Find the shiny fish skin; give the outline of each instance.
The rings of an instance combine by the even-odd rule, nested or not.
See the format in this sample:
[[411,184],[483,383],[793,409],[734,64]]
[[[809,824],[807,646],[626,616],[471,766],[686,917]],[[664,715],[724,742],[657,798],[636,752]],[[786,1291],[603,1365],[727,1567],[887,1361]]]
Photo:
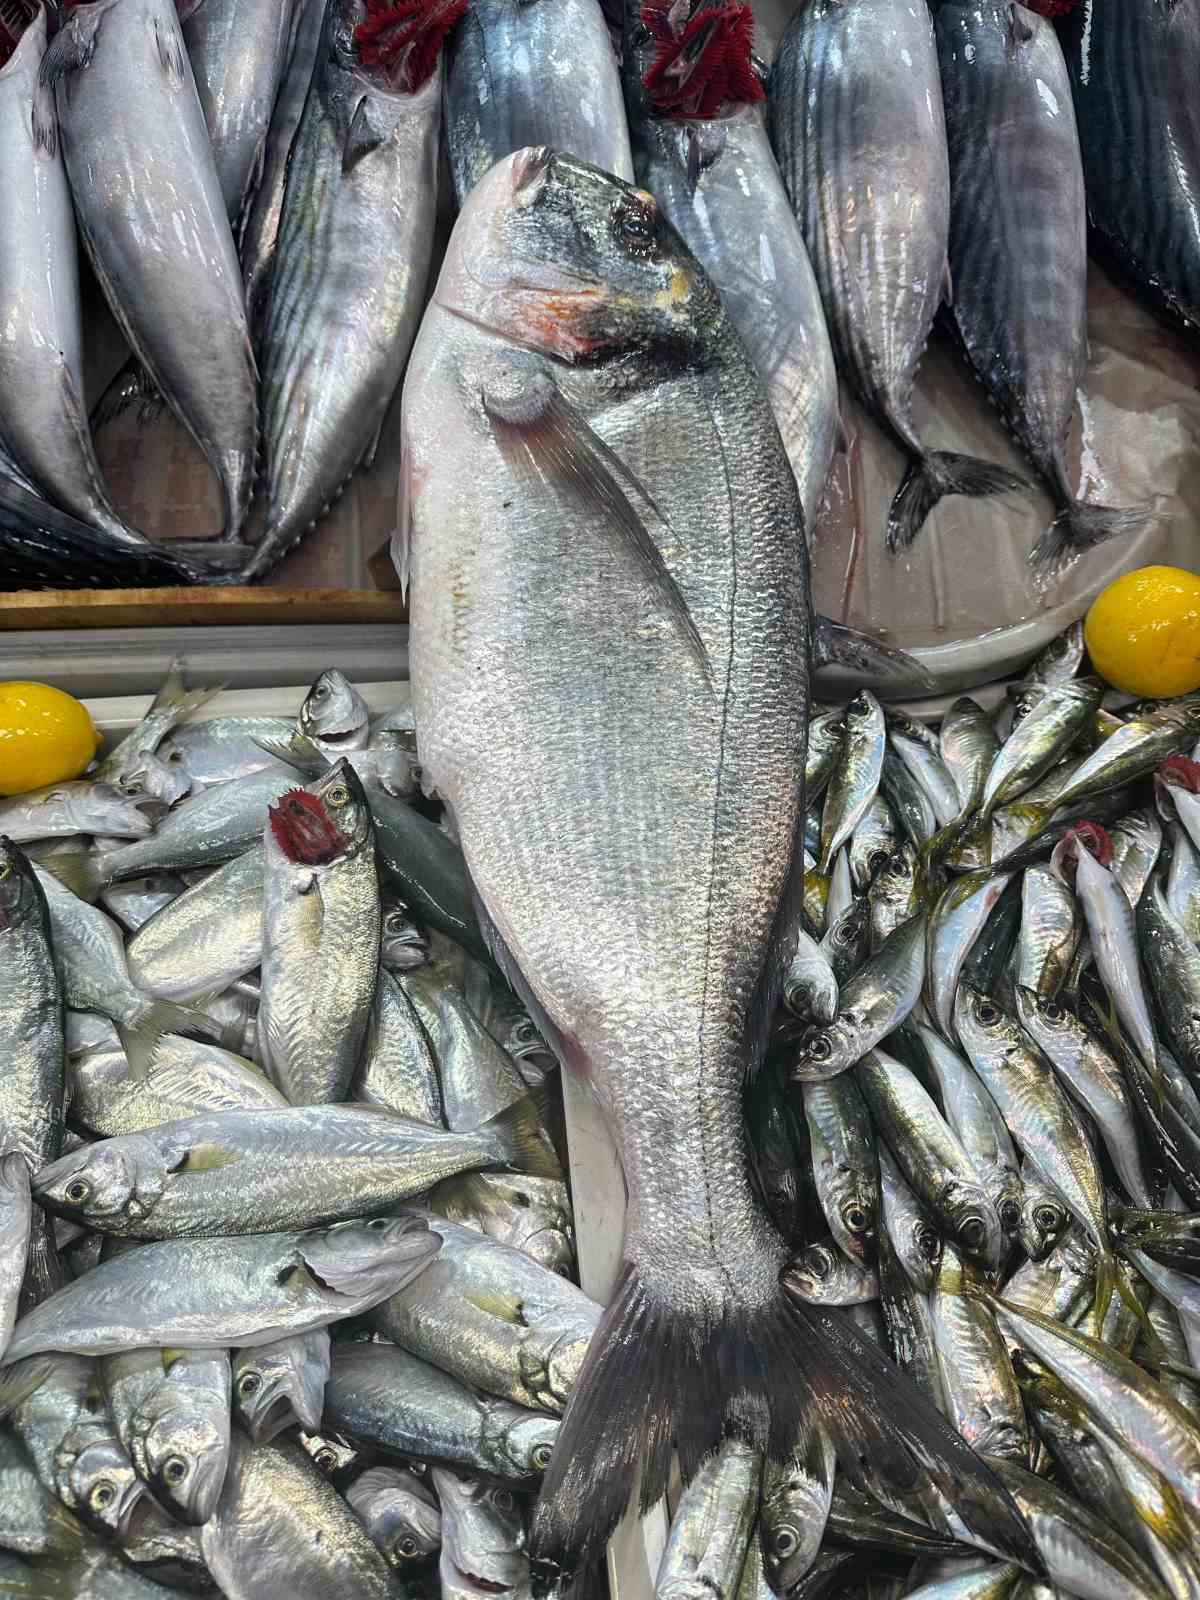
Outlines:
[[925,881],[917,851],[910,842],[902,845],[877,868],[869,896],[870,916],[870,946],[872,955],[877,954],[890,934],[902,923],[909,921],[920,909],[925,891]]
[[227,1600],[329,1600],[330,1595],[354,1595],[356,1600],[394,1600],[395,1592],[388,1566],[359,1520],[298,1446],[286,1441],[256,1445],[235,1431],[226,1485],[214,1516],[202,1527],[201,1542],[204,1558]]
[[[866,892],[878,872],[895,852],[900,843],[889,802],[878,793],[867,809],[852,835],[849,851],[849,865],[854,889],[860,893]],[[810,726],[810,748],[813,731]]]
[[999,748],[999,743],[990,719],[975,700],[963,695],[951,705],[942,721],[939,736],[939,747],[942,760],[950,772],[958,794],[961,813],[966,817],[980,805],[986,779]]
[[878,791],[886,743],[886,730],[882,708],[870,691],[862,690],[846,709],[844,739],[839,759],[833,770],[825,795],[822,817],[819,869],[827,874],[839,849],[851,836]]
[[325,1395],[325,1422],[389,1454],[441,1460],[501,1478],[520,1481],[539,1477],[548,1463],[559,1426],[558,1420],[467,1389],[457,1380],[398,1348],[381,1344],[336,1343]]
[[402,1572],[437,1551],[441,1543],[442,1514],[438,1502],[425,1484],[412,1473],[402,1469],[384,1466],[371,1468],[359,1475],[346,1489],[346,1499],[394,1571]]
[[595,0],[549,0],[529,8],[513,0],[475,0],[446,46],[446,145],[457,201],[461,208],[472,188],[498,160],[528,146],[549,146],[633,183],[634,171],[618,68],[602,10]]
[[881,1143],[878,1149],[882,1219],[898,1261],[915,1289],[927,1296],[933,1287],[941,1246],[940,1234],[925,1202],[917,1196],[909,1186],[886,1145]]
[[790,1594],[817,1558],[829,1512],[834,1485],[836,1460],[829,1440],[818,1427],[806,1427],[787,1462],[766,1467],[763,1478],[758,1537],[764,1574],[774,1593]]
[[1075,897],[1059,876],[1049,868],[1030,866],[1021,876],[1022,913],[1018,949],[1017,984],[1044,998],[1053,999],[1066,981],[1082,935],[1082,921]]
[[438,1571],[443,1600],[471,1600],[482,1591],[510,1593],[514,1600],[530,1600],[531,1588],[524,1515],[511,1489],[441,1467],[432,1467],[431,1476],[442,1510],[442,1540]]
[[1087,187],[1090,223],[1122,270],[1152,302],[1195,335],[1200,328],[1200,135],[1191,88],[1200,69],[1196,0],[1140,0],[1127,6],[1120,0],[1086,0],[1064,23],[1062,36],[1075,99]]
[[88,1539],[83,1525],[40,1480],[30,1457],[11,1429],[7,1428],[0,1433],[0,1547],[31,1557],[49,1554],[62,1557],[76,1557]]
[[179,0],[180,24],[209,133],[217,175],[228,216],[235,227],[261,170],[265,143],[283,70],[293,22],[294,0],[260,0],[249,6],[236,0]]
[[809,724],[805,764],[805,794],[807,803],[813,806],[823,793],[831,777],[843,746],[845,735],[844,709],[839,708],[818,714]]
[[270,1442],[280,1432],[297,1424],[311,1433],[320,1429],[324,1390],[330,1363],[330,1337],[327,1329],[319,1328],[264,1346],[239,1352],[233,1363],[232,1376],[235,1416],[255,1443]]
[[381,1105],[404,1116],[436,1126],[444,1126],[441,1088],[432,1044],[407,995],[392,973],[382,969],[379,973],[371,1023],[364,1051],[351,1091],[353,1098],[368,1104]]
[[504,1397],[525,1408],[558,1414],[565,1408],[602,1309],[575,1286],[524,1255],[455,1222],[432,1216],[426,1218],[432,1231],[443,1241],[439,1255],[419,1280],[380,1303],[369,1315],[370,1326],[426,1362],[442,1365],[466,1386]]
[[11,1334],[17,1316],[22,1285],[24,1281],[33,1221],[29,1169],[25,1156],[17,1149],[0,1155],[0,1358]]
[[915,1075],[901,1063],[876,1048],[859,1063],[855,1075],[888,1148],[915,1191],[934,1212],[945,1231],[958,1241],[964,1253],[992,1270],[999,1265],[1002,1233],[996,1209],[966,1152]]
[[838,981],[820,944],[802,928],[797,931],[796,947],[783,983],[783,1000],[790,1011],[819,1023],[831,1023],[836,1016],[838,1009]]
[[1102,685],[1094,678],[1067,681],[1048,690],[999,750],[986,780],[982,802],[984,816],[988,817],[1000,806],[1011,803],[1036,784],[1069,749],[1099,705],[1103,690]]
[[70,12],[42,62],[41,81],[55,88],[65,161],[85,246],[114,315],[141,362],[197,443],[221,483],[224,538],[236,539],[248,506],[254,471],[256,426],[255,375],[244,310],[240,274],[202,112],[173,4],[166,0],[100,0]]
[[0,800],[0,831],[14,843],[21,844],[49,838],[91,834],[128,838],[142,838],[153,832],[153,822],[144,809],[147,803],[145,795],[124,796],[107,784],[96,784],[83,780],[46,787],[18,796]]
[[935,42],[928,12],[895,0],[881,6],[860,1],[823,0],[794,14],[773,61],[767,119],[784,182],[805,236],[839,366],[877,420],[911,461],[889,516],[889,545],[910,545],[931,508],[944,493],[992,493],[1021,486],[1017,476],[985,463],[924,449],[911,418],[912,384],[945,286],[950,210],[949,168]]
[[847,1306],[862,1304],[880,1298],[880,1282],[875,1270],[850,1257],[831,1239],[811,1244],[788,1264],[780,1278],[785,1292],[806,1303]]
[[[152,1350],[108,1357],[101,1365],[110,1411],[123,1444],[140,1478],[169,1513],[189,1525],[198,1526],[211,1517],[225,1477],[230,1451],[230,1360],[224,1349],[184,1349],[167,1352]],[[122,1374],[130,1366],[132,1382],[122,1390]]]
[[479,1172],[440,1182],[426,1199],[431,1212],[485,1234],[489,1238],[516,1249],[549,1271],[569,1279],[575,1275],[575,1245],[569,1188],[563,1180],[520,1173]]
[[925,792],[939,826],[945,826],[955,820],[959,813],[960,807],[957,788],[951,775],[938,754],[915,740],[893,729],[889,735],[890,748],[899,758],[911,777]]
[[149,1077],[137,1078],[121,1049],[103,1045],[71,1058],[68,1067],[71,1124],[100,1139],[139,1133],[201,1113],[287,1106],[286,1100],[251,1062],[211,1043],[168,1033],[159,1040]]
[[387,408],[400,382],[419,316],[431,259],[442,88],[439,68],[412,94],[391,88],[386,69],[362,66],[352,32],[365,13],[364,0],[339,0],[329,6],[312,86],[292,147],[275,251],[261,350],[267,508],[265,529],[242,573],[243,581],[260,580],[325,512],[360,465],[372,458]]
[[1194,1083],[1200,1075],[1200,952],[1171,913],[1159,882],[1150,883],[1138,904],[1136,918],[1138,953],[1148,975],[1168,1047]]
[[875,1260],[879,1207],[879,1175],[871,1120],[860,1089],[850,1076],[844,1074],[828,1081],[804,1083],[801,1091],[811,1147],[813,1176],[819,1201],[833,1237],[846,1254],[868,1265]]
[[1112,873],[1097,861],[1086,848],[1079,848],[1075,887],[1084,911],[1093,956],[1105,988],[1130,1039],[1146,1066],[1153,1067],[1156,1057],[1155,1033],[1142,978],[1134,911]]
[[164,742],[159,753],[169,761],[177,759],[192,778],[194,788],[223,783],[255,771],[271,768],[282,770],[286,764],[269,754],[260,741],[286,741],[294,735],[296,725],[290,719],[231,715],[204,719],[178,727]]
[[[885,1328],[888,1348],[898,1367],[932,1404],[948,1416],[949,1410],[937,1362],[936,1347],[929,1297],[915,1288],[893,1244],[891,1234],[886,1231],[880,1237],[878,1274],[879,1308]],[[941,1242],[939,1238],[935,1255],[930,1265],[932,1277],[940,1266]]]
[[1084,799],[1095,803],[1096,798],[1146,775],[1195,734],[1200,722],[1200,709],[1194,703],[1181,701],[1171,704],[1165,712],[1134,718],[1100,744],[1066,779],[1054,797],[1056,806],[1062,808]]
[[0,248],[0,299],[11,311],[0,353],[0,438],[24,474],[59,507],[112,540],[131,545],[145,544],[144,536],[130,529],[113,508],[94,452],[86,412],[75,220],[59,143],[53,92],[38,80],[46,43],[47,15],[39,8],[0,73],[0,147],[3,151],[7,223]]
[[1006,1348],[990,1308],[974,1294],[979,1272],[965,1264],[952,1245],[945,1245],[930,1306],[939,1369],[951,1419],[974,1449],[1025,1464],[1029,1454],[1029,1435],[1021,1395]]
[[[762,1461],[759,1452],[731,1438],[703,1466],[681,1496],[655,1580],[655,1600],[700,1600],[703,1595],[715,1600],[734,1600],[758,1510]],[[770,1500],[763,1506],[763,1523],[770,1521]]]
[[239,1346],[269,1343],[289,1332],[302,1332],[368,1309],[420,1273],[436,1253],[437,1243],[424,1224],[410,1218],[379,1224],[351,1223],[300,1233],[265,1234],[237,1239],[169,1241],[151,1244],[112,1257],[61,1290],[19,1320],[7,1353],[11,1360],[50,1350],[102,1355],[140,1347]]
[[966,959],[1009,881],[1009,874],[961,876],[948,884],[931,911],[927,936],[927,956],[926,991],[936,1023],[945,1037],[952,1039],[954,1034],[953,1011],[955,993]]
[[[51,946],[49,911],[37,874],[17,847],[0,837],[0,1032],[4,1039],[5,1069],[0,1076],[0,1136],[5,1150],[19,1151],[32,1172],[58,1157],[62,1142],[65,1060],[62,986]],[[62,1283],[62,1273],[48,1220],[39,1207],[32,1212],[23,1310],[37,1303]]]
[[1113,852],[1111,871],[1124,890],[1131,904],[1137,907],[1162,850],[1163,829],[1153,809],[1145,808],[1125,814],[1109,831]]
[[177,1001],[193,1000],[224,989],[260,964],[262,953],[262,909],[265,866],[262,847],[256,847],[220,867],[184,891],[145,923],[126,945],[127,968],[135,984],[149,995]]
[[652,193],[716,286],[766,388],[798,484],[806,532],[812,538],[834,452],[839,424],[837,377],[819,289],[757,105],[725,105],[717,118],[684,121],[657,115],[642,80],[658,49],[641,19],[641,0],[624,0],[623,77],[637,183]]

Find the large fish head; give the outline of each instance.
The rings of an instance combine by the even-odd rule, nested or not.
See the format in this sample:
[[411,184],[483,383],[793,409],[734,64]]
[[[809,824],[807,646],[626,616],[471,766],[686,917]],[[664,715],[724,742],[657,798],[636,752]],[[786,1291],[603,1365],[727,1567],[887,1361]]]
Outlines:
[[381,963],[393,971],[408,971],[424,965],[429,961],[430,944],[427,934],[414,920],[410,912],[403,902],[393,901],[383,914],[381,930]]
[[239,1421],[257,1444],[267,1442],[296,1422],[311,1432],[320,1427],[324,1390],[329,1370],[329,1332],[322,1328],[269,1345],[240,1351],[233,1368],[234,1409]]
[[209,1520],[215,1511],[228,1467],[230,1437],[228,1413],[210,1405],[207,1391],[201,1391],[193,1401],[174,1386],[167,1404],[157,1403],[162,1392],[157,1390],[148,1407],[135,1413],[130,1426],[130,1450],[139,1473],[164,1509],[187,1525],[198,1526]]
[[96,1531],[108,1537],[118,1536],[126,1529],[134,1509],[146,1490],[106,1417],[85,1420],[66,1434],[55,1453],[54,1464],[55,1490],[63,1503]]
[[623,353],[655,351],[684,358],[699,349],[711,322],[721,315],[715,292],[649,194],[570,156],[543,146],[523,149],[497,163],[472,191],[455,226],[435,294],[438,306],[519,345],[572,364],[594,362]]
[[398,1468],[378,1467],[368,1469],[346,1489],[346,1499],[367,1528],[374,1542],[394,1569],[402,1571],[432,1556],[441,1546],[441,1511],[432,1494],[414,1474]]
[[38,1202],[61,1216],[80,1221],[125,1218],[134,1226],[151,1213],[178,1161],[151,1135],[132,1135],[118,1140],[102,1141],[67,1155],[41,1169],[34,1181],[32,1190]]
[[524,1519],[517,1495],[507,1486],[488,1484],[475,1477],[433,1468],[434,1483],[442,1509],[442,1560],[450,1560],[461,1586],[473,1591],[493,1594],[523,1587],[529,1582]]
[[325,1229],[315,1229],[304,1235],[298,1249],[303,1265],[321,1291],[348,1316],[352,1304],[363,1310],[392,1294],[417,1277],[441,1249],[441,1240],[418,1215],[341,1223]]
[[321,673],[310,689],[300,709],[298,720],[301,731],[315,742],[347,749],[360,749],[367,743],[369,716],[368,707],[360,694],[339,670],[332,668]]
[[273,841],[292,864],[315,867],[325,866],[359,851],[371,836],[372,826],[369,807],[360,780],[348,762],[342,759],[329,771],[302,788],[288,790],[267,810]]
[[28,858],[12,841],[5,837],[0,839],[0,939],[6,934],[24,927],[32,919],[46,916],[44,896]]

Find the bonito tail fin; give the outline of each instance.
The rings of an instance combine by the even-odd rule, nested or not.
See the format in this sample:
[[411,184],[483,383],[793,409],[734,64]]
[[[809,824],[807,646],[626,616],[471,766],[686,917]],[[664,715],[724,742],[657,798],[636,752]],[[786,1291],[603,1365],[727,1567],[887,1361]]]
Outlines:
[[888,518],[887,541],[890,550],[905,549],[911,545],[929,515],[942,498],[953,495],[983,497],[1029,490],[1029,482],[1024,476],[1000,465],[963,454],[945,451],[932,451],[912,460],[892,503]]
[[814,1412],[836,1446],[841,1469],[855,1486],[916,1509],[938,1527],[1038,1573],[1042,1568],[1028,1529],[1003,1485],[902,1373],[839,1313],[821,1307],[790,1307],[782,1298],[753,1312],[729,1302],[719,1319],[693,1301],[679,1306],[663,1302],[627,1262],[572,1393],[533,1519],[530,1551],[541,1584],[562,1587],[600,1555],[636,1489],[644,1511],[665,1492],[673,1450],[685,1484],[726,1434],[745,1439],[780,1464],[789,1459],[807,1416]]

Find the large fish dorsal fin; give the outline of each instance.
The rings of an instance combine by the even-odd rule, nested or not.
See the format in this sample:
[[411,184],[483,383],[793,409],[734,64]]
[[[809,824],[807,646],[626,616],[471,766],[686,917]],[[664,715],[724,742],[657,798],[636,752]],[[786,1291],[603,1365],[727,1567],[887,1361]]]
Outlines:
[[86,69],[94,55],[101,26],[108,7],[89,5],[69,11],[65,22],[46,50],[39,71],[39,84],[52,90],[59,83],[72,74]]
[[513,363],[497,370],[481,392],[482,404],[504,456],[517,473],[540,491],[551,483],[604,515],[603,524],[614,542],[633,554],[661,604],[688,645],[707,681],[712,681],[709,658],[686,601],[627,490],[631,489],[664,525],[670,525],[642,484],[569,402],[544,367]]

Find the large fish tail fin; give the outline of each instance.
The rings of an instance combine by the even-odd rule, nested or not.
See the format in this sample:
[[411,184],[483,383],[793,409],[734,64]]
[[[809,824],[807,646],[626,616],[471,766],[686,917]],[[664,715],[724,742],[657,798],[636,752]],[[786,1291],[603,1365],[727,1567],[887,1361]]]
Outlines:
[[540,1585],[565,1587],[573,1574],[598,1557],[636,1491],[644,1511],[666,1490],[673,1449],[685,1484],[724,1436],[740,1437],[782,1465],[815,1415],[835,1444],[841,1469],[856,1486],[919,1510],[947,1531],[1038,1572],[1040,1564],[1027,1527],[1001,1483],[908,1379],[840,1313],[819,1307],[790,1307],[782,1296],[754,1309],[728,1300],[719,1313],[696,1297],[668,1303],[633,1265],[627,1262],[569,1401],[532,1523],[531,1552]]
[[1145,506],[1119,508],[1096,504],[1089,504],[1072,500],[1054,519],[1032,548],[1029,559],[1032,564],[1060,565],[1080,553],[1119,535],[1130,536],[1143,527],[1153,512]]
[[964,454],[945,451],[931,451],[911,461],[892,503],[888,518],[887,543],[892,550],[909,548],[928,516],[941,499],[950,495],[981,497],[1027,490],[1030,484],[1024,476],[1003,466]]

